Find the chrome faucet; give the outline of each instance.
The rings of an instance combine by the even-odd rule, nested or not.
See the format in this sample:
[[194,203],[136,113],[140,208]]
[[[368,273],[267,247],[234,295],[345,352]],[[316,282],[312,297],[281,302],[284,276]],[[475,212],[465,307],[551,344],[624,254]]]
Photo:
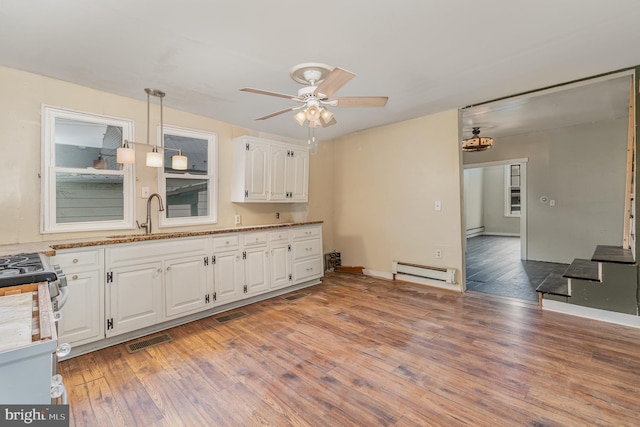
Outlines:
[[147,202],[147,212],[146,223],[139,224],[137,220],[138,228],[145,228],[145,234],[151,234],[152,230],[151,214],[150,212],[151,202],[152,198],[156,197],[158,199],[159,211],[164,211],[164,208],[161,196],[157,193],[153,193],[148,197]]

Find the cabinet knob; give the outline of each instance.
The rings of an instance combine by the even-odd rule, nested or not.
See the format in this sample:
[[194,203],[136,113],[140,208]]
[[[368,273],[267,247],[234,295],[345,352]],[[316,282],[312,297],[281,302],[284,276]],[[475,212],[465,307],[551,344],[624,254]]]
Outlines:
[[72,280],[77,280],[78,279],[78,275],[73,275],[72,278]]
[[79,262],[80,261],[76,258],[74,258],[72,262],[74,263],[74,264]]
[[166,266],[166,271],[170,271],[171,267],[172,266],[168,266],[167,268]]

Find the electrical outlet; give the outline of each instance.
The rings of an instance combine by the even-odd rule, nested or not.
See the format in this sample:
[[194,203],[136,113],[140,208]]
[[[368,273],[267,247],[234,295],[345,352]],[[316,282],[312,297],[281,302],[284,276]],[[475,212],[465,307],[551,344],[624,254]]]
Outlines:
[[280,213],[278,212],[275,213],[276,219],[280,219]]
[[435,253],[435,257],[438,259],[441,259],[442,257],[442,250],[440,249],[436,249]]
[[241,223],[241,215],[237,214],[235,216],[235,225],[240,225]]

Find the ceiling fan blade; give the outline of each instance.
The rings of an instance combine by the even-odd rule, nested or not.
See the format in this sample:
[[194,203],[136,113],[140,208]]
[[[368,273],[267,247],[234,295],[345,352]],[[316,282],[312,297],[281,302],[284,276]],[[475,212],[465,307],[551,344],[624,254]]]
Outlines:
[[320,93],[326,96],[326,97],[330,97],[339,89],[354,77],[355,77],[355,74],[340,68],[336,67],[331,71],[315,90],[313,94],[317,96]]
[[337,101],[336,107],[381,107],[385,106],[388,100],[388,97],[343,97],[341,98],[335,98],[331,101]]
[[293,106],[270,114],[268,115],[257,118],[254,120],[263,120],[268,119],[275,116],[289,112],[301,108],[297,106]]
[[285,94],[269,91],[252,88],[243,88],[239,90],[242,91],[254,93],[284,98],[294,100],[300,101],[300,100],[297,96]]
[[321,121],[323,129],[324,128],[330,126],[335,125],[337,122],[335,118],[332,118],[330,121],[325,124],[326,123],[322,122]]

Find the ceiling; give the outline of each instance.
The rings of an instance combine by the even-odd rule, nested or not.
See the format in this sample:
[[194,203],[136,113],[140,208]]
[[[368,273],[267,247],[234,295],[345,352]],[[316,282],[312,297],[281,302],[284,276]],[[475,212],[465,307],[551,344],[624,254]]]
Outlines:
[[[300,63],[318,62],[340,67],[357,74],[334,96],[389,96],[385,108],[333,108],[338,124],[315,132],[319,140],[331,139],[358,131],[554,85],[640,64],[640,32],[636,21],[640,13],[640,0],[585,1],[581,0],[538,0],[534,2],[516,2],[508,0],[403,0],[399,2],[368,0],[327,0],[311,3],[296,1],[132,0],[0,0],[0,65],[44,75],[144,101],[146,86],[166,91],[165,106],[213,118],[261,132],[304,140],[308,134],[288,113],[259,122],[253,119],[295,105],[289,100],[238,91],[245,86],[294,95],[301,86],[289,77],[290,68]],[[490,114],[466,116],[466,128],[474,120],[495,131],[522,123],[529,105],[546,110],[542,96],[538,101],[516,102],[512,122],[498,125]],[[591,104],[597,116],[610,107],[601,102],[586,104],[581,96],[575,96],[584,111]],[[503,104],[498,110],[507,111],[511,106]]]

